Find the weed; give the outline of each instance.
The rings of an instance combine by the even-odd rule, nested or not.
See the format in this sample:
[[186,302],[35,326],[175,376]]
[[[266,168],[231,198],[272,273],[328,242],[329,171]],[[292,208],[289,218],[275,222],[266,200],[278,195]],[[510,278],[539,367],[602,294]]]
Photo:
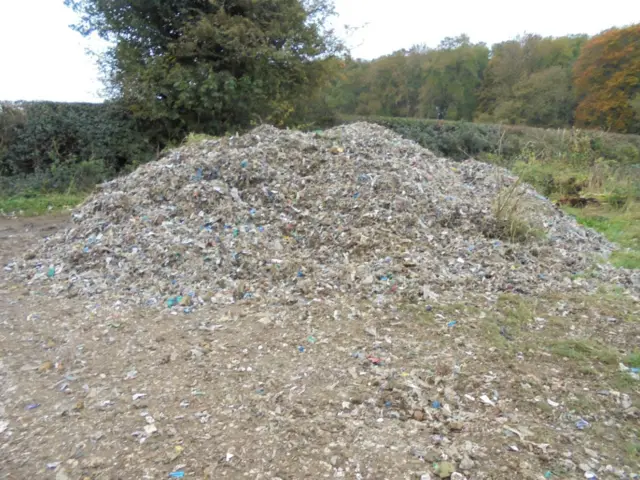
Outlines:
[[570,339],[557,341],[551,343],[550,348],[551,353],[562,357],[579,361],[595,360],[608,365],[613,365],[617,363],[618,359],[618,355],[614,350],[589,340]]
[[627,463],[634,463],[640,460],[640,441],[636,440],[632,441],[626,443],[624,449]]
[[[503,188],[498,194],[493,204],[493,217],[485,222],[483,229],[483,234],[487,237],[492,238],[496,238],[513,243],[518,242],[525,242],[533,238],[537,238],[544,234],[540,230],[535,228],[526,220],[524,212],[524,196],[526,192],[521,186],[520,179],[508,186]],[[497,181],[503,183],[502,177]]]
[[640,368],[640,351],[635,351],[625,357],[624,362],[628,367],[639,368]]

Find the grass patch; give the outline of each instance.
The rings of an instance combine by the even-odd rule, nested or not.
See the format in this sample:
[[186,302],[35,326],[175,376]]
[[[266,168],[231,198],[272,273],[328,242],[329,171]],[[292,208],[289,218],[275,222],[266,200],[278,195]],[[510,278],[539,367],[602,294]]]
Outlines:
[[573,339],[557,341],[550,344],[550,352],[561,357],[581,361],[595,360],[608,365],[615,365],[618,361],[618,354],[614,350],[589,340],[584,340]]
[[614,266],[632,269],[640,269],[640,206],[634,202],[629,202],[623,210],[603,206],[582,209],[566,208],[567,212],[575,217],[578,222],[603,234],[608,239],[623,248],[612,253],[610,260]]
[[52,194],[40,194],[32,196],[20,196],[5,198],[0,198],[0,213],[9,215],[13,214],[21,216],[35,216],[59,212],[77,206],[85,199],[85,195],[81,194],[64,194],[54,193]]
[[640,351],[634,351],[634,352],[626,356],[624,360],[625,365],[629,367],[636,368],[640,368]]

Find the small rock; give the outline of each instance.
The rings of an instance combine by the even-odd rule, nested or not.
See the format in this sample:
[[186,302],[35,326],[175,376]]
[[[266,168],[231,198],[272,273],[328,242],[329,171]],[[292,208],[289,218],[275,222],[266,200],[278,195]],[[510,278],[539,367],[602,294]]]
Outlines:
[[37,368],[38,373],[46,373],[50,371],[54,368],[54,366],[53,362],[49,361],[45,361]]
[[155,424],[149,424],[144,427],[144,429],[145,433],[149,436],[153,435],[153,434],[158,432],[158,430]]
[[375,327],[367,327],[364,329],[367,334],[373,337],[375,337],[377,336],[377,332]]
[[105,465],[106,461],[104,458],[92,456],[87,459],[83,462],[86,467],[91,469],[98,468],[104,465]]
[[448,423],[449,427],[452,431],[462,431],[464,428],[464,423],[459,421],[452,421]]
[[418,458],[423,458],[425,457],[427,453],[426,449],[423,448],[418,446],[411,447],[411,451],[412,455]]
[[424,420],[425,416],[424,412],[421,410],[414,410],[413,415],[413,419],[421,422],[422,421]]
[[56,474],[55,480],[70,480],[70,478],[66,473],[66,471],[62,468],[57,471]]
[[469,457],[465,455],[461,461],[459,466],[461,470],[466,471],[468,471],[474,468],[475,464]]
[[454,390],[450,387],[445,387],[444,391],[444,395],[445,399],[451,402],[453,402],[455,399],[456,398],[456,394]]
[[575,471],[577,467],[575,463],[572,460],[568,459],[563,459],[561,463],[565,472],[573,472]]
[[598,453],[595,451],[591,449],[585,447],[584,450],[585,454],[589,455],[592,458],[598,458]]
[[437,467],[437,472],[438,476],[442,479],[445,479],[451,477],[453,473],[454,473],[456,469],[454,465],[452,463],[448,462],[441,462]]
[[466,476],[465,478],[461,473],[457,472],[455,472],[450,476],[451,480],[466,480]]

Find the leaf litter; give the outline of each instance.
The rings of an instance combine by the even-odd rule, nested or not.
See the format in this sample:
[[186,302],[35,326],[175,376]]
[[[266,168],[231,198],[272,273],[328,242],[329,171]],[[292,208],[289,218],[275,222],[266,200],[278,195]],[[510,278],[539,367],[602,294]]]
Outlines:
[[[637,386],[620,393],[605,374],[585,379],[581,371],[559,364],[552,347],[528,344],[529,338],[558,339],[561,331],[573,340],[598,333],[624,352],[638,333],[634,323],[601,322],[600,302],[590,303],[603,289],[617,293],[618,315],[637,315],[639,274],[603,262],[615,247],[596,232],[582,227],[508,172],[476,161],[455,162],[443,159],[381,127],[360,122],[315,134],[260,127],[245,135],[185,145],[125,176],[106,183],[73,213],[71,224],[7,262],[4,321],[9,333],[2,368],[9,389],[2,395],[0,418],[10,471],[38,474],[19,458],[41,459],[41,469],[64,457],[57,471],[157,479],[178,471],[194,478],[538,478],[598,472],[598,478],[630,478],[639,470],[632,454],[623,457],[610,438],[632,447],[638,439],[625,425],[637,417]],[[497,229],[496,206],[504,192],[516,192],[518,218],[532,234],[517,241]],[[38,350],[33,339],[57,339],[48,351]],[[62,369],[37,369],[54,354]],[[36,397],[41,407],[26,415],[23,407]],[[525,314],[517,313],[536,299],[547,299]],[[600,455],[595,460],[580,449],[582,443]],[[49,426],[37,427],[37,418],[50,418]],[[622,375],[615,362],[606,375]],[[574,425],[581,420],[594,427],[581,430]],[[609,443],[592,437],[600,430]],[[61,392],[51,386],[66,381]]]

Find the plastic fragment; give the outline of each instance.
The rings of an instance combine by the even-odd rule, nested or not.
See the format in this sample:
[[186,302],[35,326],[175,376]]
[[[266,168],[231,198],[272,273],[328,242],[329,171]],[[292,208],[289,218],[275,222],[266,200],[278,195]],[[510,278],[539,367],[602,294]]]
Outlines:
[[589,422],[583,419],[581,419],[577,421],[575,425],[577,429],[582,430],[590,426]]
[[183,478],[185,475],[184,471],[174,471],[176,472],[172,472],[167,475],[171,478]]

